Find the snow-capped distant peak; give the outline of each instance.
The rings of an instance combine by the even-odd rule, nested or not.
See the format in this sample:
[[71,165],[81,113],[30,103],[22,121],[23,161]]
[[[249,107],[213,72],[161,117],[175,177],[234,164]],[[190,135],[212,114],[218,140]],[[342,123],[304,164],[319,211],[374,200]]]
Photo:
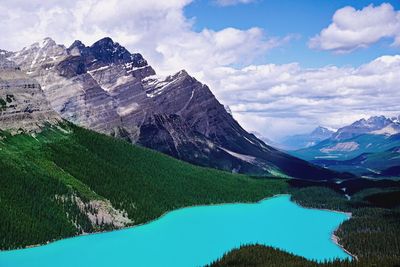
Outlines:
[[332,137],[333,139],[338,140],[342,140],[354,137],[355,136],[363,134],[367,134],[379,131],[393,123],[391,119],[384,116],[374,116],[367,119],[361,119],[355,122],[350,125],[340,128]]

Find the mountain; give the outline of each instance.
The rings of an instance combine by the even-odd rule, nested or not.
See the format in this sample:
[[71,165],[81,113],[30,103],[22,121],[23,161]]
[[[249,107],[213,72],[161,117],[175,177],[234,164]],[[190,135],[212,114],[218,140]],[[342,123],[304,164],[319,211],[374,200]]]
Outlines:
[[261,140],[266,144],[272,147],[276,148],[280,148],[280,144],[276,142],[265,136],[259,132],[255,131],[251,131],[250,133],[255,135],[257,138]]
[[368,119],[362,119],[355,122],[350,125],[340,128],[328,139],[324,140],[313,146],[290,152],[294,155],[307,160],[326,159],[344,160],[351,159],[365,153],[370,153],[383,152],[396,146],[399,144],[400,128],[400,122],[398,117],[388,118],[384,116],[375,116]]
[[343,140],[327,139],[312,147],[289,152],[292,154],[309,161],[321,159],[348,160],[366,153],[373,153],[382,152],[400,145],[400,134],[390,135],[362,134],[352,138]]
[[349,172],[362,176],[379,177],[392,177],[399,176],[400,174],[398,171],[400,167],[400,145],[389,149],[385,151],[376,152],[372,153],[364,153],[354,158],[347,160],[326,160],[322,159],[318,160],[313,160],[312,162],[318,165],[338,171],[342,171]]
[[0,130],[6,130],[14,134],[20,132],[34,132],[40,130],[40,128],[47,124],[58,124],[62,119],[50,106],[39,84],[34,80],[25,74],[12,62],[0,57]]
[[391,134],[400,133],[400,123],[398,118],[388,118],[384,116],[374,116],[367,119],[362,119],[355,122],[348,126],[343,127],[337,130],[332,136],[332,140],[343,140],[347,139],[363,134],[371,133],[382,134]]
[[322,141],[331,137],[334,132],[324,127],[319,126],[311,132],[307,134],[293,135],[285,137],[279,144],[282,149],[289,150],[295,150],[309,147],[313,146]]
[[3,59],[0,62],[0,97],[1,101],[0,122],[0,250],[18,248],[45,243],[58,239],[88,233],[121,228],[144,223],[154,219],[171,210],[191,205],[246,201],[256,201],[270,195],[285,192],[286,181],[274,179],[254,179],[247,176],[194,166],[149,149],[130,144],[124,141],[81,128],[63,120],[50,106],[45,97],[38,82],[28,77],[11,62]]
[[311,179],[330,179],[339,177],[339,174],[315,166],[274,149],[243,129],[218,101],[207,86],[198,81],[183,70],[164,79],[156,75],[154,70],[140,54],[132,53],[109,38],[104,38],[87,47],[81,41],[75,41],[69,48],[57,44],[52,40],[47,38],[9,56],[8,59],[14,61],[21,69],[40,82],[44,92],[52,107],[65,119],[86,128],[124,139],[129,142],[157,150],[177,158],[194,164],[236,172],[263,175],[270,174]]
[[[0,66],[0,95],[6,102],[0,114],[0,122],[11,116],[13,123],[1,124],[0,137],[0,250],[23,248],[44,244],[63,238],[139,225],[153,220],[172,210],[189,206],[222,203],[253,202],[273,195],[291,192],[296,194],[302,205],[311,199],[318,208],[335,208],[348,205],[356,223],[351,226],[353,232],[343,232],[345,237],[358,232],[365,233],[357,240],[364,250],[366,240],[371,240],[370,225],[378,225],[378,235],[375,227],[371,237],[379,237],[377,244],[385,243],[387,247],[375,246],[365,256],[375,255],[382,264],[382,256],[374,251],[383,251],[390,255],[398,255],[389,248],[398,241],[389,239],[393,236],[393,222],[397,220],[395,209],[391,214],[388,206],[398,206],[398,191],[376,191],[379,187],[392,189],[398,185],[393,181],[375,181],[364,179],[350,179],[346,181],[313,181],[292,179],[290,187],[285,179],[262,179],[195,166],[146,148],[130,144],[122,140],[79,127],[64,121],[51,108],[37,82],[24,74],[10,61],[2,60]],[[365,204],[362,197],[355,196],[351,202],[339,194],[324,188],[314,186],[309,189],[296,189],[292,184],[308,184],[320,186],[335,186],[345,193],[351,194],[366,188],[373,188],[374,195],[367,195],[369,202]],[[385,209],[373,209],[369,203],[377,203]],[[364,206],[369,208],[366,214]],[[358,212],[357,207],[364,210]]]
[[332,137],[321,142],[314,146],[289,152],[293,155],[306,160],[323,167],[338,171],[350,172],[357,175],[376,176],[384,176],[385,170],[393,167],[400,166],[398,148],[400,145],[400,123],[398,118],[389,118],[382,116],[377,116],[366,119],[362,119],[340,129],[332,135]]

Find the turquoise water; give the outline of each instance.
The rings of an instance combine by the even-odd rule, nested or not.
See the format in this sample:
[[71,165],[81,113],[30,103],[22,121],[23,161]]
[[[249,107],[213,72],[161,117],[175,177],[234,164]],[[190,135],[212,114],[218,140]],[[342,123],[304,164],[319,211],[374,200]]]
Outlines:
[[61,240],[47,245],[28,249],[0,252],[0,267],[36,267],[93,266],[97,267],[106,266],[186,266],[202,266],[220,257],[226,252],[243,244],[256,243],[270,245],[310,259],[322,260],[336,258],[350,258],[345,252],[331,241],[331,235],[334,229],[342,222],[349,218],[345,214],[321,210],[303,208],[290,201],[290,196],[285,195],[267,199],[255,204],[230,204],[211,206],[190,207],[171,212],[159,219],[148,224],[128,229]]

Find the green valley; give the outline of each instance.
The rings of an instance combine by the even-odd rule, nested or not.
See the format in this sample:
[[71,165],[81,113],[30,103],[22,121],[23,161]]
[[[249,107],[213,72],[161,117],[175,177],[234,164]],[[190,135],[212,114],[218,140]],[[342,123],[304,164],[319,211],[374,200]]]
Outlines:
[[318,165],[323,166],[330,169],[343,172],[350,172],[357,175],[362,175],[376,177],[391,177],[395,178],[397,173],[391,173],[389,170],[400,165],[400,147],[398,146],[392,148],[385,151],[373,153],[365,153],[358,156],[352,159],[346,160],[325,160],[323,159],[311,161]]

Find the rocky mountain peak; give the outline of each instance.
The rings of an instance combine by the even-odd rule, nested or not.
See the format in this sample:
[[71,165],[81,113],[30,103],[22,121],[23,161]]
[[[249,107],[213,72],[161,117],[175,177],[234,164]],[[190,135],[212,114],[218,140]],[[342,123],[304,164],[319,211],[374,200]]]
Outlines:
[[333,131],[332,131],[327,128],[320,126],[318,126],[318,127],[314,129],[311,133],[312,136],[326,136],[328,139],[333,133]]
[[67,56],[67,52],[65,46],[56,44],[56,42],[50,38],[46,38],[41,41],[35,43],[28,47],[23,48],[21,51],[14,53],[10,54],[8,58],[13,61],[25,71],[29,72],[36,68],[45,64],[52,63],[60,60]]
[[163,79],[156,76],[154,71],[140,54],[133,54],[107,36],[90,46],[85,46],[81,41],[75,41],[68,49],[48,41],[43,47],[18,52],[13,56],[22,62],[30,76],[38,80],[43,86],[44,93],[54,109],[65,119],[84,127],[100,132],[123,138],[133,143],[138,143],[146,147],[153,148],[183,160],[204,166],[245,173],[264,174],[280,172],[293,177],[312,179],[325,179],[332,178],[337,175],[325,169],[317,168],[274,149],[244,130],[225,109],[214,96],[210,89],[183,70]]
[[105,37],[95,42],[92,46],[93,47],[99,46],[106,47],[112,47],[119,46],[119,44],[118,43],[113,41],[110,37]]
[[322,141],[331,137],[333,133],[333,131],[321,126],[319,126],[316,128],[311,132],[304,134],[300,134],[285,136],[287,137],[283,138],[278,146],[279,147],[285,150],[295,150],[309,147],[313,146]]
[[378,134],[382,132],[387,132],[387,130],[382,130],[385,128],[392,125],[395,122],[391,119],[381,115],[382,116],[373,116],[367,119],[361,119],[355,122],[350,125],[342,127],[334,134],[332,138],[338,140],[342,140],[351,138],[362,134],[373,133]]
[[194,77],[190,76],[186,70],[181,70],[176,73],[172,75],[167,77],[166,80],[167,81],[173,81],[177,82],[179,81],[181,82],[186,80],[190,82],[197,82],[197,81]]
[[119,44],[120,43],[114,42],[110,37],[106,37],[96,42],[89,48],[91,52],[95,59],[101,61],[105,63],[131,63],[135,67],[143,67],[147,65],[147,61],[143,58],[141,54],[136,53],[132,54],[124,47]]
[[76,53],[76,55],[80,54],[82,50],[83,50],[87,47],[79,40],[75,40],[72,44],[67,50],[69,53],[75,53],[72,51],[77,50],[75,51],[80,53]]
[[172,76],[179,77],[184,77],[189,76],[188,72],[184,69],[183,69],[179,71],[175,74]]
[[45,49],[52,46],[56,45],[56,42],[52,39],[49,37],[47,37],[38,42],[33,43],[33,44],[28,47],[25,47],[24,50],[30,50],[28,49],[34,50],[41,49]]
[[390,120],[392,119],[387,118],[384,116],[373,116],[367,119],[364,118],[357,121],[351,124],[350,126],[346,126],[346,127],[350,127],[368,129],[372,129],[376,130],[386,126],[393,122]]
[[41,43],[41,47],[48,47],[57,45],[55,41],[51,38],[49,37],[47,37],[43,39]]
[[122,58],[125,56],[129,57],[131,53],[118,43],[113,41],[110,37],[106,37],[97,41],[90,46],[90,50],[91,49],[93,53],[98,54],[105,56],[116,56]]
[[386,118],[386,117],[382,115],[380,116],[376,116],[370,117],[367,121],[369,125],[379,127],[386,125],[392,122],[390,118]]

